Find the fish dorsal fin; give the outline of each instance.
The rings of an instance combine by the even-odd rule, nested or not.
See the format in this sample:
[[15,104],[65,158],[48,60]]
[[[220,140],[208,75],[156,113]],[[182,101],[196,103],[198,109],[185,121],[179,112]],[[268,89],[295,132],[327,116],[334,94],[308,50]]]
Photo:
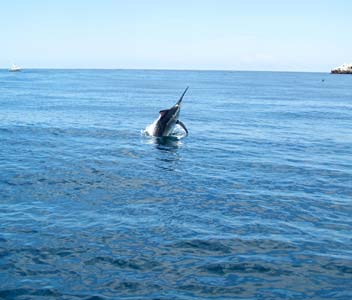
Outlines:
[[159,112],[161,116],[162,117],[167,114],[168,110],[166,109],[164,110],[162,110]]

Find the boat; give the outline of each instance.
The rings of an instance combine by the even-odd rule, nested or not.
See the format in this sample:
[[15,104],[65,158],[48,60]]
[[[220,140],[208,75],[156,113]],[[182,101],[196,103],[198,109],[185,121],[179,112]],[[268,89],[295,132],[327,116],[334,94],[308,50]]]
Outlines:
[[343,64],[343,65],[333,69],[331,71],[332,74],[352,74],[352,64]]
[[11,72],[17,72],[22,70],[22,69],[14,64],[13,64],[11,68],[8,70]]

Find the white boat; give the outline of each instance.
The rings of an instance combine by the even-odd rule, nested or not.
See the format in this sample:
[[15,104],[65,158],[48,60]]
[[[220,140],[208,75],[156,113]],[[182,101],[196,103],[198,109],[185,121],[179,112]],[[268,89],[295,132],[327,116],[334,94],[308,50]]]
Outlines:
[[344,64],[341,66],[331,70],[331,73],[334,74],[352,74],[352,64]]
[[8,70],[11,72],[21,71],[22,69],[14,64],[13,64],[11,68]]

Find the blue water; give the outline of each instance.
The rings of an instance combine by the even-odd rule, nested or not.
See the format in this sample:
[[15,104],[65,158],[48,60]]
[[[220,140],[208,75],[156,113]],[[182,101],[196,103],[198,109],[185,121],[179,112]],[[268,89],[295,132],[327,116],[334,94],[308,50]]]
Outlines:
[[[0,299],[352,299],[352,76],[317,73],[103,70],[27,70],[13,74],[2,69],[0,73]],[[190,135],[184,139],[160,142],[142,135],[142,130],[157,117],[159,110],[168,108],[176,102],[186,86],[190,88],[184,99],[180,119],[187,125]]]

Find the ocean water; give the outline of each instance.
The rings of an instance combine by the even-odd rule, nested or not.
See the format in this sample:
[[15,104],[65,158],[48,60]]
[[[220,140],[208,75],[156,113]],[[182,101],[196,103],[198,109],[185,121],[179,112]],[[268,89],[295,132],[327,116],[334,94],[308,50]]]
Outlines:
[[[16,74],[0,70],[0,299],[352,299],[352,76],[317,73],[121,70],[25,70]],[[176,102],[186,86],[190,87],[184,99],[180,118],[188,128],[189,136],[180,140],[170,139],[159,141],[143,135],[143,129],[158,116],[159,110],[168,108]]]

